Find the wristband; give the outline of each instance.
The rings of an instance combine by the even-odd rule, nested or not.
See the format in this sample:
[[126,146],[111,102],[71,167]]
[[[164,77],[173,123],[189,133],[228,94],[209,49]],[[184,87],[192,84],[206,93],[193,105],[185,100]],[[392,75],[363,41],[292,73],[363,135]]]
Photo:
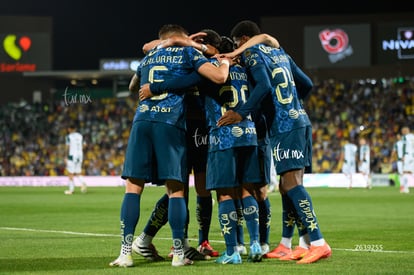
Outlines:
[[230,66],[230,62],[227,60],[225,59],[221,61],[220,64],[220,65],[224,64],[228,64],[226,65]]
[[207,52],[208,48],[206,45],[202,44],[201,45],[201,50],[203,53]]

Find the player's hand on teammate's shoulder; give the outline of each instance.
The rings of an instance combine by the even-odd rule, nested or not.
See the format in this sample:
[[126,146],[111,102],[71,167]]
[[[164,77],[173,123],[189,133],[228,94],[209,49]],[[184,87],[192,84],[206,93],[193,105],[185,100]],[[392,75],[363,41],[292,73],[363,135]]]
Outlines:
[[220,60],[226,59],[230,61],[230,65],[234,65],[239,63],[239,56],[234,54],[235,53],[231,52],[229,53],[219,53],[214,55],[213,58]]
[[198,40],[202,39],[203,37],[207,36],[207,33],[205,32],[197,32],[197,33],[189,35],[189,37],[190,39],[195,41],[198,42]]

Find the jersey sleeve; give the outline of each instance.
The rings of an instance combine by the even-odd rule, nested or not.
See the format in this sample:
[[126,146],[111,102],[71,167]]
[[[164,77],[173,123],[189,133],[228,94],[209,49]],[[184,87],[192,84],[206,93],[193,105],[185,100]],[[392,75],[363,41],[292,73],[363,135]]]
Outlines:
[[293,59],[289,56],[289,61],[291,68],[292,73],[297,89],[298,95],[300,99],[305,99],[309,96],[311,91],[313,87],[313,83],[311,79],[297,66]]
[[183,89],[188,88],[195,85],[200,82],[203,78],[198,74],[199,73],[195,71],[191,73],[183,76],[182,76],[160,82],[155,82],[150,84],[150,89],[153,94],[160,94],[167,90],[171,92],[181,92]]
[[251,92],[247,101],[237,112],[244,118],[250,114],[254,112],[257,107],[266,96],[268,94],[272,92],[272,85],[267,73],[265,64],[260,56],[260,52],[255,50],[251,48],[249,51],[249,57],[246,57],[245,63],[249,65],[250,73],[254,83],[256,83]]

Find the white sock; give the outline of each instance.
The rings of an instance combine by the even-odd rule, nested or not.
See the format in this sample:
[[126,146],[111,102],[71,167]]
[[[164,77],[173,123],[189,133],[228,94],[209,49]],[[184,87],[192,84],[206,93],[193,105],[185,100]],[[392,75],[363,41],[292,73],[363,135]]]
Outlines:
[[190,245],[188,239],[189,238],[185,238],[184,240],[184,244],[183,245],[184,249],[186,249],[190,248]]
[[151,243],[153,239],[153,237],[152,236],[145,234],[147,233],[142,232],[138,237],[140,247],[141,246],[149,246]]
[[80,182],[82,186],[86,186],[86,182],[85,182],[83,177],[79,175],[77,178],[79,182]]
[[325,244],[325,240],[323,238],[315,241],[313,241],[311,243],[311,245],[316,246],[323,246]]
[[310,235],[306,234],[304,235],[299,237],[299,246],[303,248],[309,248],[310,243],[309,236]]
[[132,252],[132,247],[131,245],[127,245],[123,244],[121,247],[121,253],[119,254],[124,255],[130,255]]
[[68,187],[70,192],[74,192],[75,186],[74,180],[72,179],[73,180],[69,180],[69,182]]
[[404,182],[404,192],[408,193],[409,191],[409,177],[411,176],[407,175],[406,176]]
[[291,248],[292,244],[292,238],[290,238],[282,237],[281,241],[279,242],[282,244],[286,247]]

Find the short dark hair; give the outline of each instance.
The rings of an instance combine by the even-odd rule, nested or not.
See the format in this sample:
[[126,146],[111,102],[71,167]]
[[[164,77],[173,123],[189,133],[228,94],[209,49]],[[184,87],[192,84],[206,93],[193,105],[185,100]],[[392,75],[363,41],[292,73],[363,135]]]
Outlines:
[[205,32],[207,35],[203,37],[202,36],[203,42],[203,44],[208,44],[216,48],[217,50],[220,46],[221,40],[221,36],[215,31],[211,29],[204,29],[200,31],[203,32]]
[[68,129],[72,129],[74,130],[78,127],[76,127],[76,123],[74,122],[70,122],[67,127]]
[[183,27],[179,25],[175,24],[164,24],[160,29],[158,33],[159,38],[163,38],[165,36],[170,36],[175,34],[182,35],[187,35],[189,34],[187,30]]
[[232,39],[226,36],[222,36],[221,39],[220,47],[218,49],[220,53],[228,53],[233,51],[234,49],[234,43]]
[[250,20],[243,20],[236,24],[231,31],[231,37],[234,38],[239,38],[243,36],[245,36],[252,37],[261,33],[261,31],[258,25],[254,22]]

